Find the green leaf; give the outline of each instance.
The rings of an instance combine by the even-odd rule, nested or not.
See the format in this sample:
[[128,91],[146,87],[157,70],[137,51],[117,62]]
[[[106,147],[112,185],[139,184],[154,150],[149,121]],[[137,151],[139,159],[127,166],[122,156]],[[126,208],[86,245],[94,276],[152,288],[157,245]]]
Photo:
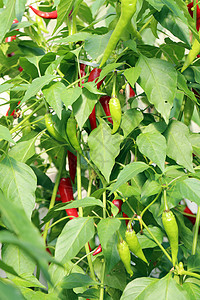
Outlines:
[[186,282],[183,283],[183,288],[186,292],[187,290],[188,295],[190,295],[190,298],[187,298],[193,300],[198,300],[199,298],[200,292],[200,288],[199,284],[197,285],[198,284],[194,284],[191,282],[187,282],[187,279]]
[[106,33],[108,34],[102,35],[93,35],[86,38],[85,43],[85,50],[88,54],[93,60],[97,60],[100,55],[102,55],[105,49],[105,44],[106,46],[110,38],[111,34],[111,32]]
[[55,26],[54,33],[55,33],[58,28],[64,23],[65,17],[69,15],[70,11],[71,10],[73,5],[75,1],[76,0],[60,0],[59,4],[57,8],[58,15],[56,27]]
[[141,200],[149,197],[153,195],[158,194],[162,187],[160,183],[159,182],[154,180],[148,179],[145,183],[142,188],[141,199]]
[[144,296],[146,290],[147,290],[159,280],[155,278],[141,277],[143,278],[139,278],[135,279],[128,284],[125,289],[120,300],[134,300],[145,299]]
[[13,146],[9,152],[9,156],[13,158],[17,161],[24,163],[35,154],[35,146],[36,136],[35,138],[25,141],[24,141],[17,143],[14,147]]
[[124,71],[124,75],[131,86],[134,87],[135,84],[139,77],[141,72],[141,68],[137,66],[138,67],[135,67],[129,68]]
[[43,284],[42,285],[39,281],[34,275],[30,274],[22,274],[21,277],[22,278],[16,277],[11,280],[18,286],[23,287],[39,287],[44,289],[46,288]]
[[53,108],[59,118],[60,119],[61,119],[62,105],[62,97],[64,93],[64,90],[66,93],[66,88],[64,84],[60,82],[52,82],[52,83],[45,87],[42,91],[48,104]]
[[73,103],[73,109],[75,116],[76,119],[80,129],[81,129],[91,113],[94,107],[94,106],[98,99],[98,95],[94,94],[90,92],[85,88],[83,88],[82,91],[82,96],[78,98],[78,100],[77,101]]
[[55,258],[60,262],[64,263],[68,261],[69,261],[76,256],[81,249],[94,235],[94,222],[92,218],[73,218],[75,219],[69,221],[65,226],[62,231],[57,240],[55,251]]
[[74,201],[71,203],[66,205],[61,208],[56,209],[56,210],[60,210],[72,208],[85,207],[96,206],[96,205],[101,207],[103,208],[104,206],[101,200],[99,200],[93,197],[86,197],[86,198]]
[[51,42],[59,44],[63,43],[65,44],[66,43],[75,43],[79,41],[83,41],[88,38],[91,34],[87,32],[80,32],[76,33],[72,35],[70,35],[61,39],[55,40]]
[[25,299],[21,293],[19,289],[12,284],[3,282],[4,281],[0,280],[0,299],[5,300],[14,300],[12,299],[19,300],[25,300]]
[[88,275],[81,274],[79,273],[73,273],[69,275],[64,277],[61,283],[61,287],[67,289],[69,289],[79,287],[83,287],[88,286],[95,285],[99,284],[97,282],[92,280]]
[[167,142],[167,156],[175,160],[177,164],[181,165],[189,170],[189,171],[194,172],[192,162],[192,148],[191,144],[189,140],[189,130],[187,126],[181,122],[174,120],[169,124],[169,125],[164,135],[165,135]]
[[117,180],[112,189],[110,193],[111,194],[118,189],[121,185],[125,183],[134,177],[138,174],[144,171],[150,167],[146,164],[142,162],[134,162],[125,166],[124,168],[120,173],[117,178]]
[[101,81],[104,77],[114,70],[118,68],[124,64],[122,63],[111,63],[113,64],[109,64],[105,66],[101,72],[98,80],[97,83]]
[[6,156],[0,163],[0,187],[7,198],[21,208],[23,208],[29,218],[30,218],[35,204],[35,195],[34,195],[36,188],[37,180],[36,182],[36,177],[34,173],[30,167],[23,163],[19,162],[8,156]]
[[164,4],[163,3],[161,0],[148,0],[147,2],[157,10],[160,12],[160,11],[162,8]]
[[182,20],[175,15],[173,13],[167,6],[164,6],[160,12],[156,12],[154,15],[155,19],[165,28],[170,31],[173,35],[177,37],[188,45],[190,45],[189,34],[187,24],[182,21]]
[[200,258],[199,254],[195,254],[197,255],[191,255],[188,257],[187,264],[187,271],[192,272],[198,272],[199,274],[200,270]]
[[200,180],[193,178],[189,178],[177,183],[177,186],[178,184],[180,194],[185,198],[198,204],[199,207],[200,203]]
[[165,137],[158,132],[148,132],[146,133],[142,133],[137,137],[136,142],[141,153],[149,158],[153,163],[157,164],[162,171],[164,171],[165,164],[166,152],[167,147]]
[[19,21],[21,21],[23,15],[25,10],[25,4],[28,2],[25,0],[16,0],[15,9],[16,15],[16,19]]
[[118,134],[113,135],[112,136],[110,127],[107,124],[102,118],[100,122],[99,126],[93,130],[89,136],[88,140],[88,144],[90,149],[90,156],[92,160],[102,173],[105,177],[108,182],[113,167],[115,163],[115,159],[119,153],[120,151],[120,144],[122,140],[122,137]]
[[63,87],[62,100],[65,105],[67,109],[68,107],[68,106],[72,105],[80,96],[82,92],[82,89],[79,87],[75,87],[68,89],[67,90],[65,86],[65,90]]
[[0,16],[0,42],[1,44],[3,40],[5,35],[9,30],[11,27],[13,21],[15,17],[15,6],[16,0],[8,0],[6,4],[6,8],[2,10],[1,9]]
[[20,276],[18,274],[14,269],[14,268],[4,262],[5,261],[0,260],[0,269],[5,271],[5,272],[13,275],[14,276]]
[[105,249],[105,251],[107,247],[109,243],[109,242],[116,231],[120,229],[119,228],[121,224],[120,220],[113,218],[105,218],[107,219],[102,219],[98,224],[97,226],[98,232],[99,237],[101,245],[103,250]]
[[20,57],[20,66],[34,79],[38,77],[39,77],[38,69],[39,61],[41,58],[41,56],[35,56],[31,57]]
[[[144,229],[143,232],[143,234],[137,233],[137,236],[142,249],[151,248],[157,247],[157,243],[154,241],[152,237],[146,229]],[[163,233],[158,227],[154,227],[151,225],[149,225],[148,228],[161,244],[163,240]]]
[[141,122],[143,119],[143,113],[136,109],[129,109],[123,114],[122,118],[121,127],[123,130],[124,135],[125,137],[131,133]]
[[189,98],[195,102],[197,102],[196,98],[193,92],[188,88],[187,81],[184,75],[179,72],[177,72],[178,76],[178,80],[177,83],[178,89],[179,89],[185,93]]
[[[34,271],[36,265],[34,261],[30,257],[30,256],[17,246],[16,245],[8,244],[6,245],[4,245],[2,251],[2,256],[3,262],[13,267],[14,270],[20,275],[24,273],[27,273],[32,274]],[[12,279],[14,274],[10,275],[11,274],[7,274],[8,278],[10,278]]]
[[42,76],[33,80],[31,84],[29,85],[27,90],[21,102],[22,103],[28,100],[32,97],[36,95],[41,89],[55,78],[57,77],[55,75],[51,75],[47,74],[47,75]]
[[147,96],[150,103],[154,105],[157,111],[161,114],[164,119],[167,124],[169,120],[170,111],[172,107],[174,98],[176,93],[177,77],[177,73],[172,64],[168,62],[161,59],[153,58],[148,58],[141,55],[137,64],[137,67],[141,68],[140,80],[141,78],[140,84]]
[[193,150],[196,155],[200,156],[200,134],[198,133],[194,133],[189,136],[189,140],[192,146]]
[[4,126],[0,125],[0,139],[1,139],[11,142],[15,144],[14,140],[13,140],[8,128]]

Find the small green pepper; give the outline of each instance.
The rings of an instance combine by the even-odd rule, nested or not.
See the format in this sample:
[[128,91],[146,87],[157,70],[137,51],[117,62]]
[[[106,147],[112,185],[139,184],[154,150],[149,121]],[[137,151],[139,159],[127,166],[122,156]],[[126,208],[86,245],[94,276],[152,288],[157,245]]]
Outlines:
[[138,240],[137,236],[135,232],[132,227],[131,223],[129,221],[125,235],[126,239],[126,241],[130,250],[139,258],[143,260],[144,262],[148,264]]
[[122,238],[118,243],[118,245],[117,246],[120,258],[122,261],[127,271],[130,275],[131,277],[133,274],[133,270],[132,272],[130,261],[131,263],[131,257],[128,245],[127,244]]
[[109,106],[110,112],[113,122],[113,128],[111,133],[114,134],[118,129],[120,125],[121,121],[121,107],[119,99],[115,97],[112,97],[109,102]]
[[46,113],[45,116],[45,124],[48,131],[53,138],[60,142],[66,142],[66,141],[59,133],[55,128],[54,126],[54,122],[53,122],[51,113]]
[[184,111],[184,124],[188,126],[190,123],[193,115],[194,107],[194,103],[188,96],[185,100]]
[[174,267],[177,261],[178,249],[178,228],[176,220],[174,215],[172,211],[168,210],[165,210],[162,215],[162,220],[164,228],[168,237],[171,248],[172,260],[173,265]]
[[72,147],[76,150],[81,154],[82,154],[82,150],[79,143],[77,136],[77,123],[74,117],[72,116],[71,115],[67,122],[66,130],[67,136]]

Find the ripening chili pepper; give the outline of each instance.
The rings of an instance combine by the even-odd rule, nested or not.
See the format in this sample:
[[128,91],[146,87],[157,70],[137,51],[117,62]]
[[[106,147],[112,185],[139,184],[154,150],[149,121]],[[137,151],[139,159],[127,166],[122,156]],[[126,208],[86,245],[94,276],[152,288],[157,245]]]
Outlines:
[[[123,212],[123,218],[129,218],[128,215]],[[127,227],[129,220],[130,219],[127,219],[125,221]]]
[[178,249],[178,228],[176,220],[174,215],[172,211],[170,210],[164,210],[164,211],[162,214],[162,219],[163,225],[170,243],[171,248],[172,260],[173,265],[174,267],[177,261]]
[[119,213],[121,212],[121,207],[123,203],[124,202],[120,199],[114,199],[112,202],[119,210],[118,214]]
[[34,13],[40,17],[42,17],[44,19],[57,19],[57,10],[50,12],[43,12],[34,8],[33,6],[29,5],[29,6],[33,11]]
[[100,67],[104,65],[112,52],[115,48],[119,40],[130,21],[134,14],[136,10],[136,4],[137,0],[121,0],[121,14],[116,26],[110,38],[106,48],[104,52],[103,57],[101,62]]
[[76,173],[77,163],[77,156],[72,153],[72,152],[68,150],[67,153],[68,157],[69,171],[70,177],[74,185]]
[[[5,39],[6,44],[8,42],[11,42],[16,39],[16,35],[8,37]],[[13,24],[15,24],[19,22],[17,21],[19,20],[15,19],[13,20]],[[16,30],[19,31],[19,29]]]
[[193,215],[195,217],[189,216],[184,216],[187,218],[191,221],[193,225],[195,224],[196,220],[196,218],[190,209],[186,206],[184,210],[185,213]]
[[18,69],[20,73],[21,71],[22,73],[23,69],[20,65]]
[[131,277],[133,274],[133,272],[131,268],[131,257],[128,245],[122,238],[119,242],[118,241],[117,247],[119,254],[120,258],[122,261],[126,269],[126,270],[130,275]]
[[[91,82],[95,80],[95,82],[97,82],[101,72],[101,69],[95,68],[90,72],[90,74],[88,80],[88,82]],[[96,120],[95,105],[94,107],[91,114],[90,113],[89,119],[91,127],[91,130],[95,129],[97,127]],[[102,80],[101,81],[97,83],[97,89],[99,89],[101,85],[102,84],[104,79]]]
[[[80,64],[80,78],[84,77],[86,75],[85,71],[86,65],[84,64]],[[84,79],[80,82],[83,84],[84,84]],[[79,88],[81,85],[79,82],[78,84]]]
[[117,131],[120,125],[121,121],[121,107],[119,99],[115,97],[112,97],[109,102],[109,106],[111,115],[113,122],[113,128],[111,132],[113,134]]
[[144,262],[148,264],[148,263],[140,245],[136,234],[132,227],[131,221],[130,223],[129,221],[126,232],[125,233],[126,241],[130,250],[139,258],[144,261]]
[[188,126],[190,123],[193,115],[194,109],[194,102],[188,97],[186,97],[184,107],[184,112],[183,110],[184,116],[184,124]]
[[102,96],[99,101],[100,101],[101,104],[107,117],[108,117],[107,119],[112,125],[113,123],[111,116],[109,105],[109,102],[111,98],[110,96]]
[[[73,190],[70,178],[69,177],[67,178],[61,178],[60,181],[58,189],[61,199],[62,202],[64,203],[69,202],[73,200],[74,200],[73,194]],[[72,208],[70,209],[66,209],[66,212],[69,217],[70,215],[70,220],[76,217],[78,217],[78,212],[76,208]]]
[[67,122],[66,130],[67,136],[72,147],[76,150],[81,154],[82,154],[82,150],[79,143],[77,136],[77,132],[76,127],[77,129],[77,123],[74,117],[72,116],[71,115]]
[[62,142],[66,142],[65,140],[55,128],[51,113],[46,113],[45,116],[45,124],[47,129],[51,136],[57,140],[57,141]]
[[129,85],[129,98],[136,96],[135,95],[135,93],[132,87]]

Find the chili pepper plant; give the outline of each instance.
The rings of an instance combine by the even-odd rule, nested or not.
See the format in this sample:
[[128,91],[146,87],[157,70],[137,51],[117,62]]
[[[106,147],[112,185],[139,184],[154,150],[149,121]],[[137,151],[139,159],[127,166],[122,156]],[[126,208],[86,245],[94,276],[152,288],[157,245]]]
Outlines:
[[0,269],[0,299],[14,300],[31,299],[63,300],[84,299],[115,300],[200,299],[200,240],[199,236],[200,212],[200,60],[199,8],[198,3],[181,0],[56,0],[30,1],[0,0],[0,76],[0,242],[1,248]]

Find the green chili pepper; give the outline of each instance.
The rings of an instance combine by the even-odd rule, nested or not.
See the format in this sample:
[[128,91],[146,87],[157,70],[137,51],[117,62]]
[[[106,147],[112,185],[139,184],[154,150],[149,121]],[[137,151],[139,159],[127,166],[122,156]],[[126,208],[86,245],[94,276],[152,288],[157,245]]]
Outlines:
[[[196,57],[200,52],[200,44],[197,39],[195,39],[191,49],[189,52],[188,56],[187,56],[181,71],[182,72],[188,67],[189,67]],[[199,38],[200,36],[200,30],[199,32]]]
[[136,10],[136,4],[137,0],[121,0],[121,14],[116,26],[110,38],[106,48],[104,52],[103,57],[101,62],[100,67],[104,65],[107,60],[112,52],[115,48],[120,38],[123,33],[124,29],[126,28],[134,14]]
[[76,150],[81,154],[82,154],[82,150],[79,143],[77,136],[77,123],[74,117],[72,116],[71,115],[67,122],[66,130],[67,136],[72,147]]
[[122,238],[118,243],[118,245],[117,246],[120,258],[122,261],[127,271],[130,275],[131,277],[133,274],[133,270],[132,272],[130,261],[131,263],[131,257],[128,245],[127,244]]
[[66,141],[59,133],[56,129],[55,129],[53,120],[52,119],[52,115],[50,113],[46,113],[45,116],[45,124],[47,129],[51,136],[57,140],[57,141],[62,142],[66,142]]
[[143,260],[144,262],[148,264],[138,240],[137,236],[135,232],[132,227],[131,223],[129,222],[127,227],[126,234],[125,232],[126,241],[130,250],[139,258]]
[[110,112],[113,122],[113,128],[111,133],[114,134],[118,129],[120,125],[121,121],[121,107],[119,99],[115,97],[112,97],[109,102],[109,106]]
[[168,210],[165,210],[162,215],[162,219],[163,225],[168,237],[171,248],[172,260],[173,266],[175,266],[177,260],[178,250],[178,228],[176,220],[174,215],[172,211]]
[[191,99],[187,97],[185,100],[184,111],[184,124],[188,126],[190,123],[193,115],[194,107],[194,103]]

